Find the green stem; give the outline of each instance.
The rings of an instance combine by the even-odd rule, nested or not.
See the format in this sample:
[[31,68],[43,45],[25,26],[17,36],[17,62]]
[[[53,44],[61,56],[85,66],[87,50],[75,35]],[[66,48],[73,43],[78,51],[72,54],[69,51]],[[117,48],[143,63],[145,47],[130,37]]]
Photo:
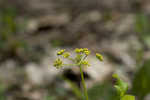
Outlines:
[[63,64],[63,66],[77,66],[77,64]]
[[80,67],[81,78],[83,87],[84,93],[86,100],[88,100],[88,95],[86,86],[84,78],[83,69],[82,71],[82,66],[80,64],[79,68]]

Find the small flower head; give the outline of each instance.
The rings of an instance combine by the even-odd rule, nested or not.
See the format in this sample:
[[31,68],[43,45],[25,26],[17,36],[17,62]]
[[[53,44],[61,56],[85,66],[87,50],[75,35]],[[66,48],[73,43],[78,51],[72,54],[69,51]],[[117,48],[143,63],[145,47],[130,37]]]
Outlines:
[[62,56],[65,58],[67,58],[71,55],[70,54],[69,52],[65,52]]
[[62,55],[65,51],[65,49],[63,49],[59,51],[58,50],[57,55]]
[[85,61],[81,61],[81,64],[86,66],[90,66],[89,62],[84,60]]
[[88,48],[83,48],[84,51],[88,51]]
[[61,68],[63,64],[62,60],[59,58],[57,58],[54,62],[54,64],[53,65],[57,68]]
[[83,49],[82,48],[78,49],[80,48],[76,48],[75,51],[77,53],[82,53],[83,51]]
[[101,54],[97,53],[96,54],[96,58],[100,60],[101,61],[103,61],[103,56]]
[[89,55],[90,53],[90,51],[86,48],[84,48],[83,51],[85,54],[85,55]]
[[89,55],[90,53],[90,51],[86,48],[79,48],[81,49],[77,48],[75,50],[76,53],[84,53],[85,55]]

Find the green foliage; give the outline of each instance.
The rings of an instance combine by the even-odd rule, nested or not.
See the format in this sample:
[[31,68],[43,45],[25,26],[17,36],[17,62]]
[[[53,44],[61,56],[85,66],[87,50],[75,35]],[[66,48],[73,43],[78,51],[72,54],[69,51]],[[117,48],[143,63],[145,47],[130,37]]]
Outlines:
[[55,96],[48,96],[43,100],[56,100]]
[[112,86],[111,81],[107,81],[103,83],[97,83],[93,85],[93,87],[88,90],[89,98],[91,100],[119,100],[118,96],[116,92]]
[[139,49],[136,53],[136,62],[137,66],[141,65],[142,61],[143,63],[144,54],[144,50],[143,49]]
[[137,14],[136,19],[135,27],[135,31],[138,32],[141,38],[144,42],[145,43],[150,46],[150,33],[149,35],[150,31],[150,22],[149,17],[143,14]]
[[120,97],[120,100],[135,100],[135,97],[131,95],[126,94],[126,92],[128,89],[128,84],[119,78],[117,74],[113,74],[113,77],[117,79],[116,85],[114,86],[116,89]]
[[1,11],[0,16],[1,14],[0,21],[1,21],[0,25],[2,26],[0,32],[1,32],[0,36],[1,35],[0,39],[4,40],[8,40],[9,38],[15,34],[16,34],[18,25],[17,24],[15,21],[16,14],[14,13],[16,12],[15,9],[11,8],[5,8],[1,9]]
[[0,83],[0,100],[6,100],[5,96],[4,95],[5,88],[3,84]]
[[[1,25],[0,30],[0,52],[3,52],[5,56],[6,54],[9,55],[7,54],[12,53],[12,55],[15,55],[17,49],[24,49],[26,45],[25,41],[21,40],[23,39],[18,38],[18,35],[16,35],[20,32],[20,28],[21,26],[20,24],[16,22],[16,10],[15,8],[10,6],[11,7],[8,7],[0,9],[0,27]],[[21,30],[23,30],[23,26],[22,28]]]
[[148,20],[148,16],[147,16],[143,14],[137,14],[136,19],[136,27],[135,27],[137,32],[139,32],[143,34],[144,35],[148,35],[148,34],[150,30],[150,26]]
[[135,97],[131,95],[126,95],[122,97],[121,100],[135,100]]
[[114,86],[116,89],[120,97],[123,97],[128,89],[128,84],[123,81],[119,78],[117,74],[113,74],[113,78],[116,78],[117,80],[116,85]]
[[144,96],[146,96],[149,92],[150,94],[150,60],[146,60],[148,61],[145,61],[143,65],[141,66],[140,67],[136,73],[135,74],[134,79],[132,85],[133,83],[133,88],[132,89],[133,93],[139,97],[141,99],[139,100],[143,100]]
[[67,95],[68,91],[63,88],[56,88],[54,91],[53,89],[47,93],[50,93],[43,99],[46,100],[65,100],[66,97],[68,97],[68,93]]
[[31,61],[38,62],[41,57],[43,54],[44,50],[38,45],[30,45],[24,37],[25,35],[24,33],[26,25],[26,20],[25,20],[20,23],[17,19],[17,9],[12,5],[4,7],[3,6],[0,10],[0,53],[1,51],[0,56],[1,57],[0,61],[3,61],[8,58],[11,57],[16,59],[19,60],[19,63],[24,64],[24,61]]
[[64,79],[70,86],[73,92],[79,100],[81,100],[83,98],[82,93],[76,84],[69,80],[65,78]]

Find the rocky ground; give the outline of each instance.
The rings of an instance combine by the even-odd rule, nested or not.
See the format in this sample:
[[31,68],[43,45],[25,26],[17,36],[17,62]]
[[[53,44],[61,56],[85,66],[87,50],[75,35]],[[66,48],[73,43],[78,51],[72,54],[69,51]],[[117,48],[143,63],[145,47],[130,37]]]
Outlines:
[[[135,71],[137,64],[137,55],[140,50],[144,51],[144,59],[148,59],[150,54],[149,49],[149,45],[142,40],[140,34],[136,31],[135,26],[137,19],[137,15],[141,12],[149,16],[150,8],[150,2],[147,0],[140,1],[140,0],[96,0],[32,0],[16,0],[10,1],[6,0],[1,0],[0,4],[5,8],[10,7],[16,8],[16,13],[15,22],[19,25],[23,25],[23,28],[17,28],[16,35],[8,38],[8,42],[5,49],[0,51],[0,76],[1,82],[5,85],[7,89],[6,93],[7,97],[7,100],[45,100],[43,99],[47,94],[47,88],[51,88],[55,82],[57,86],[69,88],[65,82],[59,83],[60,80],[56,77],[65,73],[65,71],[56,69],[51,65],[56,57],[55,54],[58,49],[64,48],[72,52],[74,48],[87,47],[93,52],[89,58],[92,66],[84,70],[86,74],[87,73],[90,78],[87,79],[89,89],[94,83],[98,82],[102,82],[110,78],[111,74],[114,72],[120,73],[130,84],[132,77],[130,77]],[[94,52],[99,52],[103,54],[104,58],[104,62],[99,62],[95,59]],[[13,46],[21,42],[20,41],[26,42],[24,46]],[[76,76],[79,74],[78,69],[72,68],[73,72]],[[71,68],[67,68],[63,70],[67,70]]]

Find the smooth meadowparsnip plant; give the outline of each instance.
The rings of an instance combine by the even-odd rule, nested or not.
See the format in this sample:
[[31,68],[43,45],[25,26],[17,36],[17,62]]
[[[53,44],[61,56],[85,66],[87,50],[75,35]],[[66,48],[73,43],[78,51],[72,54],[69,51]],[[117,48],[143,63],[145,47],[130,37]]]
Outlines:
[[[89,56],[89,54],[92,52],[86,48],[76,48],[74,51],[76,55],[74,56],[76,57],[70,57],[70,53],[68,52],[64,49],[61,50],[57,52],[57,56],[58,56],[56,60],[55,60],[53,65],[58,69],[66,66],[75,66],[79,67],[81,75],[81,80],[83,88],[84,96],[85,96],[85,100],[88,100],[88,95],[86,86],[84,78],[83,69],[83,67],[88,66],[90,66],[89,62],[85,59]],[[96,57],[99,61],[103,61],[103,56],[101,54],[97,53],[96,52]],[[63,59],[66,59],[72,61],[72,62],[71,64],[67,64],[63,62]]]
[[113,78],[117,79],[116,84],[114,87],[115,87],[119,96],[119,99],[122,100],[135,100],[135,97],[132,95],[126,94],[126,92],[128,89],[128,84],[119,78],[117,74],[113,74]]

